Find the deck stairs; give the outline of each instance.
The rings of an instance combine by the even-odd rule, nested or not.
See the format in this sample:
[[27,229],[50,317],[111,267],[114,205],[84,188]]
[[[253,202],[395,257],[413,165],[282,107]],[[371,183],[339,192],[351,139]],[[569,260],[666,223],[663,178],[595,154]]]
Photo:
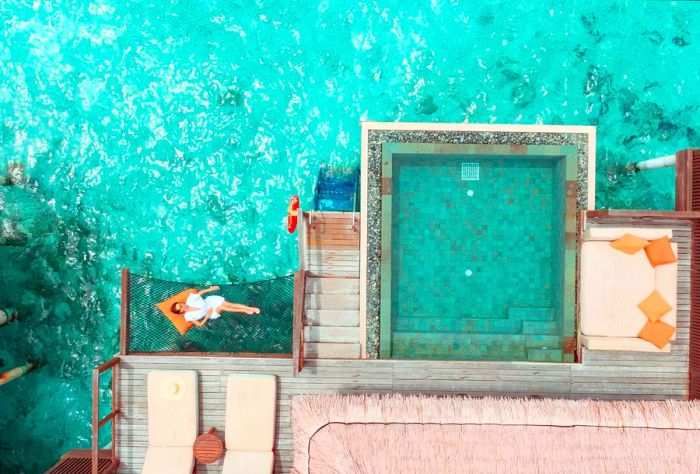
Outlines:
[[321,358],[350,359],[360,358],[359,300],[359,235],[360,231],[359,214],[351,212],[310,212],[307,234],[306,267],[307,271],[304,328],[304,354],[307,359]]

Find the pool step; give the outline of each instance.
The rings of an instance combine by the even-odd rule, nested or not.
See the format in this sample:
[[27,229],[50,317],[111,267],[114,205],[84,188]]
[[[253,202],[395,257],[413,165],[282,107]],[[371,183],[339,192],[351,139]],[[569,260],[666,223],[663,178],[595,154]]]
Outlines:
[[523,322],[515,320],[502,319],[478,319],[455,317],[446,317],[442,318],[399,318],[394,323],[394,332],[423,332],[462,333],[479,334],[484,333],[507,334],[517,334],[522,333]]
[[428,332],[482,334],[514,334],[537,335],[560,335],[560,325],[557,321],[539,320],[499,319],[494,318],[484,319],[461,318],[457,317],[429,318],[420,318],[398,318],[394,323],[394,332]]
[[398,333],[392,335],[392,353],[410,355],[414,358],[419,358],[441,360],[528,360],[529,355],[542,358],[549,357],[553,359],[555,354],[554,350],[562,351],[562,341],[558,336],[542,335],[536,335],[472,334],[437,333]]
[[535,320],[540,321],[553,321],[555,318],[554,310],[550,307],[526,306],[509,306],[507,309],[507,318],[513,320],[525,321],[526,320],[531,321]]
[[560,349],[529,349],[527,353],[527,358],[529,361],[540,362],[562,362],[564,358],[563,351]]
[[532,321],[528,320],[529,321],[522,321],[522,329],[523,334],[532,335],[560,335],[561,333],[560,324],[556,321],[546,321],[536,320]]

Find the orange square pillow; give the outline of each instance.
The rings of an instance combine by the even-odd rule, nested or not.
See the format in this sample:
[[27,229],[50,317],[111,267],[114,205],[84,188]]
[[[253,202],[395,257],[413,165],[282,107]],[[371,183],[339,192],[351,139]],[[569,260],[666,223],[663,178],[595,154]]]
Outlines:
[[637,305],[637,306],[647,317],[651,322],[656,322],[664,315],[673,309],[659,293],[655,289],[647,298]]
[[186,321],[183,314],[172,313],[171,308],[173,304],[178,302],[183,303],[185,302],[189,294],[197,292],[195,288],[190,288],[179,293],[156,305],[159,310],[168,318],[176,329],[183,335],[193,326],[193,323]]
[[627,233],[618,239],[610,243],[611,247],[622,252],[626,253],[631,255],[636,253],[647,246],[649,242],[643,239]]
[[649,261],[654,268],[660,265],[673,263],[677,261],[677,258],[672,248],[668,237],[663,237],[659,239],[653,240],[644,248]]
[[660,321],[656,322],[647,322],[638,335],[641,338],[655,345],[662,350],[671,339],[677,328]]

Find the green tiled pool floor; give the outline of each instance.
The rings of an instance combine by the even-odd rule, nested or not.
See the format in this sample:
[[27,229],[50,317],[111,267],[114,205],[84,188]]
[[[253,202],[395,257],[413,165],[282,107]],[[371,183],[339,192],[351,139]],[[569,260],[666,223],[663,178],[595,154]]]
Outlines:
[[[391,265],[392,269],[391,294],[392,325],[391,354],[392,358],[563,361],[560,310],[562,297],[558,281],[562,276],[562,263],[559,257],[563,244],[563,182],[559,161],[549,158],[489,157],[430,155],[404,155],[394,163],[393,179]],[[463,162],[468,170],[479,169],[479,180],[463,180]]]

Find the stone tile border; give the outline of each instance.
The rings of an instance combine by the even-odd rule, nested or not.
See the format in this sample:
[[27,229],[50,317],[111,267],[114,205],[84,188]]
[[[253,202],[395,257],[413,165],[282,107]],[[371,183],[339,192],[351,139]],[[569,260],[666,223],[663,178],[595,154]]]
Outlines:
[[[595,127],[577,126],[497,125],[362,122],[362,135],[361,179],[362,177],[360,280],[360,340],[362,357],[379,359],[379,343],[381,296],[381,223],[382,156],[384,144],[424,144],[419,149],[425,148],[427,152],[435,152],[435,146],[446,145],[441,149],[448,149],[450,145],[498,145],[515,146],[514,150],[544,145],[573,146],[577,151],[576,202],[577,210],[595,209]],[[567,248],[575,247],[576,243],[569,236]],[[568,187],[567,196],[571,199],[574,190]],[[567,257],[567,267],[573,263]],[[567,335],[570,328],[564,328]]]

